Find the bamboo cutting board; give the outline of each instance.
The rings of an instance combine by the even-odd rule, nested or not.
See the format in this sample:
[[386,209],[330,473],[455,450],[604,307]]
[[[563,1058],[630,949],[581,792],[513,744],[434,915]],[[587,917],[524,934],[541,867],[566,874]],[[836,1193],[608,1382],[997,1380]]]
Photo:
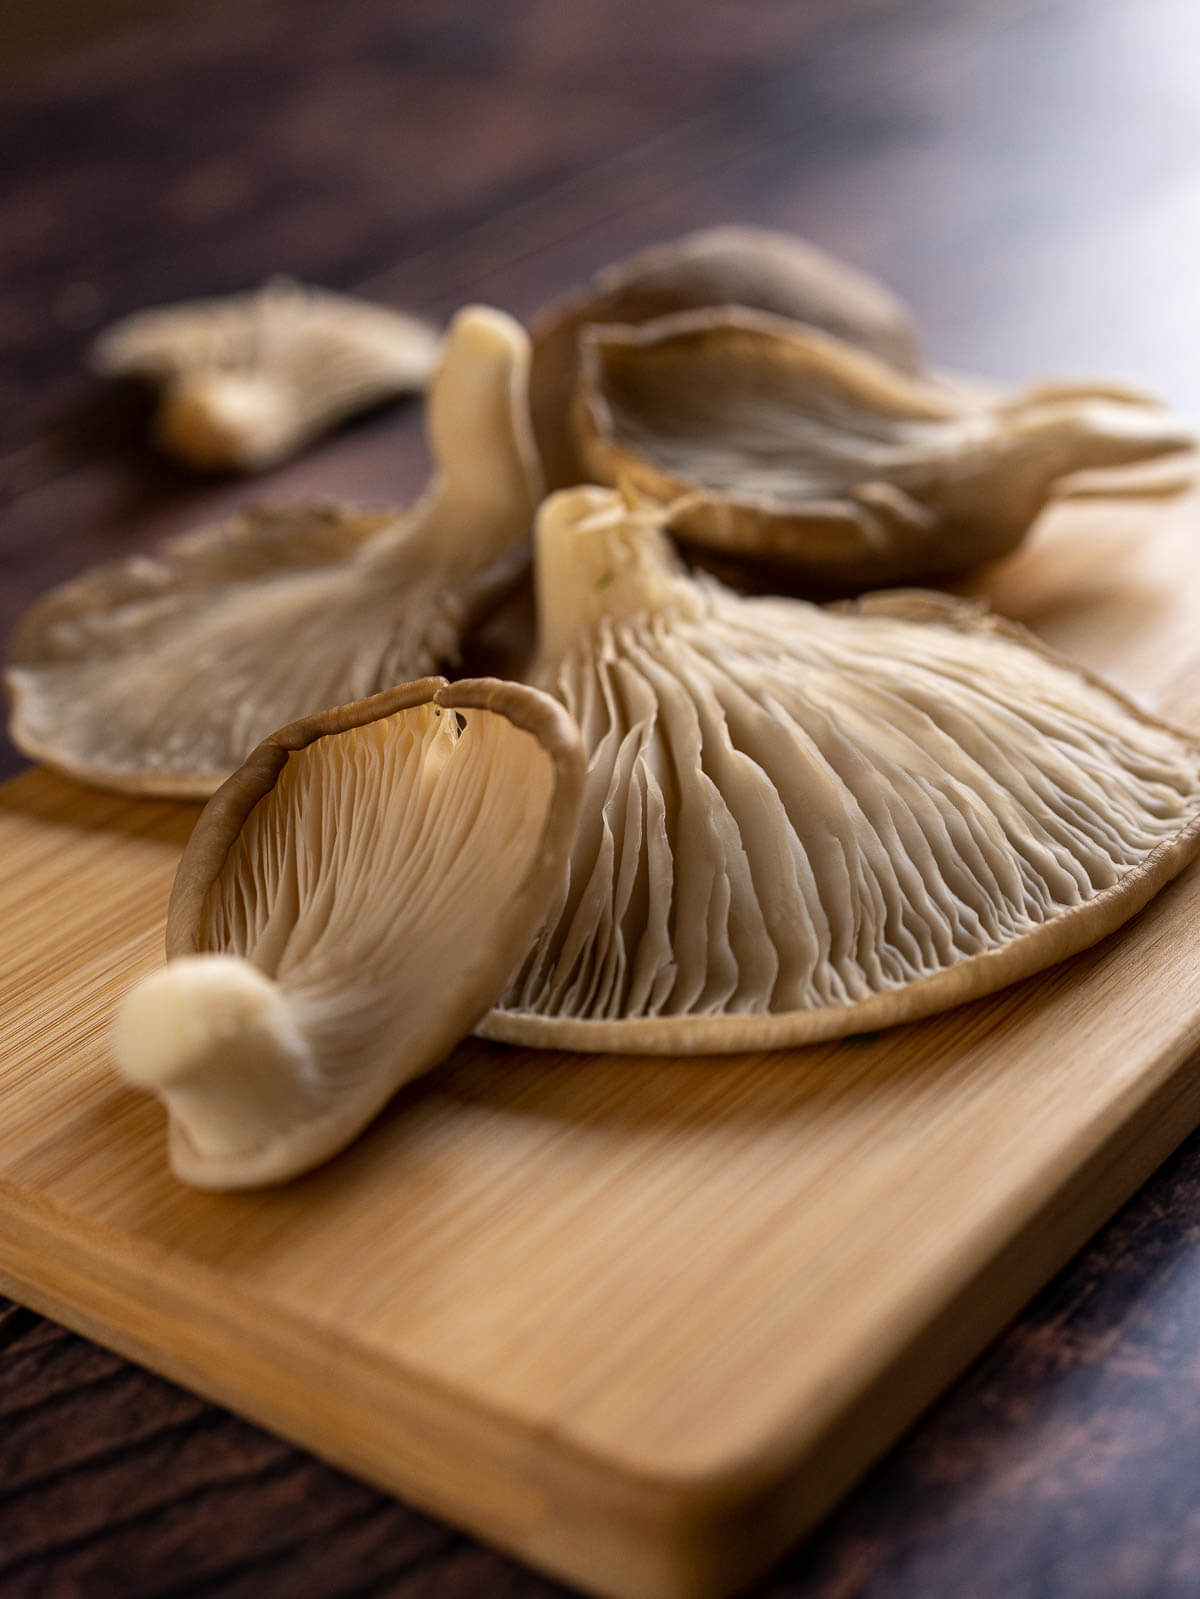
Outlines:
[[[208,1196],[179,1187],[164,1168],[164,1118],[155,1103],[123,1088],[106,1061],[105,1036],[116,997],[159,960],[167,891],[195,809],[101,796],[36,770],[0,791],[0,1284],[6,1292],[585,1589],[621,1599],[698,1599],[727,1593],[771,1564],[1200,1119],[1200,1079],[1190,1059],[1200,1040],[1200,870],[1190,869],[1125,932],[1046,976],[919,1026],[785,1054],[682,1061],[573,1057],[468,1043],[431,1077],[404,1092],[368,1136],[326,1168],[275,1192]],[[1191,502],[1169,512],[1126,504],[1071,507],[986,585],[996,604],[1174,720],[1200,727],[1200,510]]]

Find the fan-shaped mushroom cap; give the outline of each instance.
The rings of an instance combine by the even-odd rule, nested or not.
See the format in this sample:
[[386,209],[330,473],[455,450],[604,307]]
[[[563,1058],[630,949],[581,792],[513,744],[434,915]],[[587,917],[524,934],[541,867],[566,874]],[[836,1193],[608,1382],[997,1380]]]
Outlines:
[[613,492],[585,487],[551,497],[540,512],[536,538],[542,653],[535,676],[579,721],[590,766],[568,885],[554,922],[481,1033],[510,1042],[592,1050],[705,1052],[792,1045],[908,1021],[986,993],[1083,949],[1128,918],[1200,848],[1200,747],[972,603],[920,591],[868,596],[848,607],[820,608],[796,600],[746,598],[682,572],[647,508],[632,513]]
[[103,332],[92,346],[92,364],[104,376],[140,376],[162,387],[156,430],[161,446],[194,466],[252,471],[278,463],[343,418],[391,396],[424,387],[434,367],[440,340],[437,330],[419,318],[358,299],[275,279],[256,292],[221,299],[203,300],[136,313]]
[[589,324],[637,324],[671,313],[713,306],[739,306],[767,311],[824,329],[903,368],[916,370],[920,363],[917,331],[909,311],[882,283],[791,235],[753,227],[721,225],[643,250],[601,270],[590,282],[540,312],[532,324],[531,411],[548,486],[553,489],[580,482],[584,475],[569,428],[569,409],[577,381],[580,333]]
[[211,1188],[247,1187],[282,1180],[330,1157],[356,1136],[400,1085],[440,1061],[497,997],[527,951],[561,883],[577,813],[584,766],[577,730],[557,703],[529,687],[484,679],[450,685],[434,678],[306,719],[266,740],[208,803],[180,863],[167,924],[168,965],[125,999],[114,1032],[115,1056],[130,1080],[159,1094],[169,1110],[171,1167],[184,1181]]
[[429,398],[427,426],[437,472],[424,498],[410,512],[364,512],[309,507],[253,512],[236,523],[175,539],[153,556],[138,555],[95,570],[53,591],[29,612],[10,640],[7,681],[13,701],[12,738],[27,753],[81,780],[139,793],[192,797],[209,795],[265,734],[314,708],[360,698],[453,660],[466,623],[522,570],[541,483],[527,417],[528,338],[516,323],[499,312],[473,307],[455,318]]
[[672,500],[671,528],[701,546],[786,564],[820,584],[858,587],[958,574],[1004,555],[1017,546],[1065,473],[1119,465],[1185,447],[1192,437],[1178,419],[1148,400],[1111,387],[1047,385],[991,401],[906,374],[829,335],[757,312],[695,311],[630,328],[593,328],[585,335],[574,421],[586,477],[604,483],[630,482],[662,500]]

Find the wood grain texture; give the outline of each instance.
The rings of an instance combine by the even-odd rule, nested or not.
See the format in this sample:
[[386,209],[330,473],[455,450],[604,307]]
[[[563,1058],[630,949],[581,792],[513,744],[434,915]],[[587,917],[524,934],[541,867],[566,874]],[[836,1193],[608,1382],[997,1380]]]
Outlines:
[[[276,268],[444,312],[473,295],[525,312],[604,260],[658,236],[732,216],[793,227],[889,278],[914,302],[939,360],[1004,375],[1103,370],[1137,379],[1194,409],[1200,404],[1193,260],[1200,231],[1196,13],[1189,0],[1037,0],[1025,6],[863,3],[716,8],[592,6],[584,22],[551,5],[395,7],[380,0],[345,0],[334,19],[316,0],[214,0],[187,19],[181,0],[170,17],[88,45],[5,81],[0,400],[0,631],[39,590],[79,568],[236,509],[248,488],[190,478],[146,448],[142,398],[101,389],[82,374],[82,348],[99,322],[145,303],[246,284]],[[1199,1151],[1194,1140],[830,1522],[756,1594],[817,1599],[1012,1599],[1184,1599],[1200,1581],[1196,1407]],[[24,1413],[47,1453],[25,1489],[5,1433],[0,1453],[0,1542],[0,1589],[34,1595],[296,1594],[539,1599],[565,1590],[204,1405],[122,1362],[120,1381],[90,1387],[90,1362],[113,1359],[22,1310],[0,1358],[0,1404],[21,1406],[31,1377],[25,1341],[41,1342],[66,1408]],[[249,492],[390,500],[419,486],[424,460],[411,407],[361,423]],[[1111,568],[1082,545],[1038,604],[1077,639],[1097,611],[1134,628],[1148,656],[1170,570],[1160,571],[1136,613],[1122,604],[1134,562]]]
[[[11,871],[0,893],[0,960],[5,1071],[0,1081],[0,1281],[19,1297],[375,1482],[592,1591],[625,1599],[702,1599],[732,1591],[773,1561],[1200,1119],[1200,1084],[1189,1064],[1200,1035],[1200,972],[1190,952],[1200,873],[1186,872],[1127,931],[1041,978],[926,1023],[828,1047],[715,1061],[577,1057],[466,1044],[433,1076],[403,1092],[369,1134],[330,1166],[279,1190],[238,1196],[191,1193],[166,1172],[160,1107],[119,1083],[106,1056],[106,1031],[118,996],[157,960],[168,880],[194,810],[96,795],[36,771],[0,793],[0,841]],[[1178,721],[1200,726],[1200,654],[1184,621],[1200,615],[1199,508],[1191,498],[1170,507],[1067,505],[1048,521],[1025,562],[1019,593],[1042,614],[1081,548],[1107,547],[1106,571],[1141,574],[1118,613],[1088,629],[1089,662]],[[1156,608],[1141,603],[1158,571],[1172,574]],[[1141,649],[1143,626],[1153,625],[1157,652]]]

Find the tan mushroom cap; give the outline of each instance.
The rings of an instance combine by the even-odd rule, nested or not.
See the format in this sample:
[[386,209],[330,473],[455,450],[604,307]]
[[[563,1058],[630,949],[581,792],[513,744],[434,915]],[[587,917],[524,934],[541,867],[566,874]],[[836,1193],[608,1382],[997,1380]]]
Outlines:
[[436,472],[423,499],[409,511],[367,512],[311,506],[253,512],[234,523],[167,542],[156,555],[138,555],[94,570],[58,588],[31,609],[11,638],[6,682],[13,702],[11,737],[26,753],[82,781],[142,794],[203,798],[214,790],[268,732],[319,706],[354,701],[455,660],[462,631],[524,568],[540,480],[527,414],[528,339],[519,325],[499,312],[477,307],[461,312],[450,329],[429,397],[427,426]]
[[579,722],[590,764],[568,885],[554,921],[481,1033],[507,1042],[586,1050],[698,1053],[790,1046],[910,1021],[987,993],[1082,950],[1129,918],[1200,849],[1200,743],[1140,713],[1131,703],[973,603],[918,591],[868,596],[847,607],[821,608],[790,599],[743,599],[712,581],[686,577],[646,506],[631,512],[613,492],[585,487],[551,497],[540,512],[536,538],[542,642],[536,677]]
[[626,481],[672,505],[671,530],[700,546],[788,565],[819,585],[860,588],[963,573],[1014,550],[1066,474],[1135,462],[1189,445],[1191,430],[1154,402],[1110,386],[1045,385],[992,400],[909,375],[827,334],[754,311],[691,311],[636,328],[592,328],[584,335],[580,379],[573,415],[580,457],[591,480],[611,484]]
[[165,450],[198,467],[256,471],[278,463],[344,418],[389,397],[424,387],[435,365],[440,342],[439,330],[415,316],[355,298],[276,279],[252,293],[137,312],[101,333],[91,349],[92,365],[104,376],[138,376],[161,386],[161,400],[155,427]]
[[591,281],[541,311],[532,322],[531,410],[548,487],[555,490],[581,481],[584,476],[567,419],[577,381],[580,333],[589,324],[608,323],[634,325],[671,313],[713,306],[741,306],[778,314],[830,332],[902,368],[916,370],[920,364],[917,330],[909,310],[880,282],[789,234],[745,226],[723,226],[702,230],[641,251],[598,272]]
[[331,1157],[360,1132],[401,1085],[440,1061],[498,997],[529,947],[559,888],[574,831],[584,766],[577,730],[559,705],[530,687],[484,679],[453,684],[430,678],[299,722],[265,741],[204,809],[180,864],[167,921],[167,966],[126,997],[113,1032],[116,1059],[129,1080],[158,1094],[169,1109],[169,1158],[177,1177],[204,1188],[241,1188],[285,1180]]

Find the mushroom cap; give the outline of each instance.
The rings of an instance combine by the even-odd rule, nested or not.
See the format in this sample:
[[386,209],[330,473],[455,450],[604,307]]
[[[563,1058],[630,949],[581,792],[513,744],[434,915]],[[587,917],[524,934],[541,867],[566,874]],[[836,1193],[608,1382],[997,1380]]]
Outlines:
[[770,312],[826,330],[906,370],[920,368],[917,329],[909,311],[882,283],[792,235],[749,226],[723,226],[702,230],[641,251],[600,271],[587,283],[541,311],[532,322],[531,412],[549,489],[560,488],[582,481],[585,475],[569,427],[569,409],[577,381],[580,334],[590,323],[635,325],[671,313],[713,306],[741,306]]
[[591,481],[627,482],[671,505],[670,528],[682,537],[713,550],[788,565],[816,585],[857,588],[960,574],[1012,551],[1067,473],[1134,462],[1188,445],[1192,434],[1175,416],[1143,397],[1110,386],[1046,385],[994,399],[913,376],[825,333],[760,312],[725,309],[684,313],[633,327],[593,327],[585,333],[573,416],[579,453]]
[[428,679],[298,721],[262,743],[205,807],[179,865],[167,921],[167,966],[127,997],[117,1018],[113,1045],[128,1079],[159,1094],[169,1108],[169,1161],[182,1180],[208,1188],[248,1187],[283,1180],[331,1157],[362,1130],[400,1085],[440,1061],[502,992],[546,916],[565,870],[582,787],[583,759],[577,729],[557,702],[529,687],[485,679],[459,682]]
[[166,451],[198,467],[254,471],[277,463],[343,418],[388,397],[424,387],[437,359],[441,335],[429,323],[408,314],[347,296],[274,279],[256,292],[138,312],[104,331],[91,347],[92,366],[104,376],[137,376],[160,385],[163,393],[155,431]]
[[316,707],[355,700],[453,661],[464,628],[522,573],[541,482],[527,416],[528,339],[515,321],[478,306],[455,318],[429,396],[427,426],[437,473],[424,497],[412,510],[383,512],[308,506],[253,511],[231,524],[174,538],[152,555],[137,555],[97,568],[55,590],[32,608],[10,638],[6,681],[13,704],[11,737],[26,753],[83,781],[130,792],[192,798],[208,796],[265,734]]
[[479,1029],[486,1037],[545,1047],[668,1053],[713,1052],[796,1045],[912,1020],[984,994],[1078,952],[1128,919],[1200,849],[1200,743],[1142,713],[1130,702],[975,604],[931,593],[895,592],[828,609],[788,599],[748,599],[682,572],[648,506],[632,512],[610,491],[585,487],[551,497],[539,515],[536,558],[544,643],[535,676],[579,721],[590,765],[570,876],[555,918],[515,983]]

